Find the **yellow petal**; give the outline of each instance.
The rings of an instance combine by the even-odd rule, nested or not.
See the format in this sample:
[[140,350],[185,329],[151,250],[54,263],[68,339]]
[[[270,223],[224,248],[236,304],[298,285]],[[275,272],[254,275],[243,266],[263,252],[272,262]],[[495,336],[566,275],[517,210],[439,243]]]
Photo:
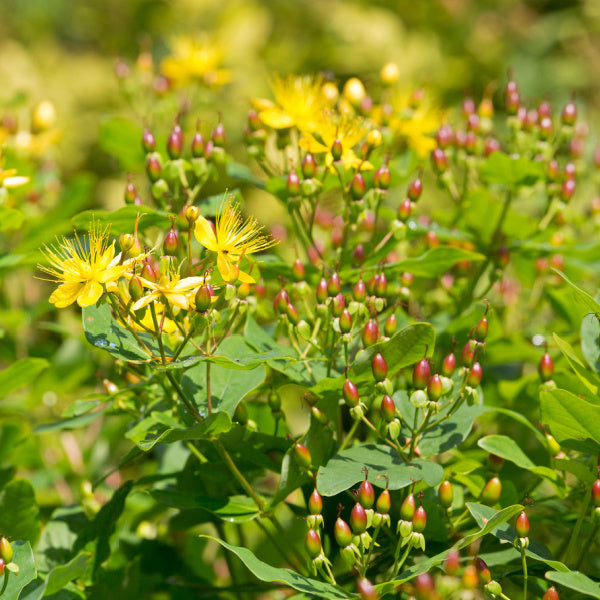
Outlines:
[[178,307],[186,311],[189,307],[189,303],[185,295],[181,294],[169,293],[166,297],[170,304]]
[[215,234],[209,221],[200,215],[196,223],[194,233],[198,242],[208,249],[215,252],[217,251],[217,242]]
[[77,298],[77,302],[79,306],[84,307],[92,305],[96,303],[101,296],[104,290],[101,284],[94,280],[90,280],[85,283],[85,286],[80,294]]
[[83,284],[79,282],[74,283],[65,283],[59,286],[50,296],[49,301],[54,304],[58,308],[63,308],[71,304],[76,301],[83,288]]
[[243,271],[239,270],[238,277],[238,279],[244,283],[256,283],[255,279],[251,276]]
[[222,253],[219,253],[217,259],[217,267],[224,281],[228,282],[235,278],[233,271],[232,265],[228,261]]
[[259,115],[261,120],[269,127],[276,129],[283,129],[292,127],[294,124],[294,118],[277,108],[263,110]]

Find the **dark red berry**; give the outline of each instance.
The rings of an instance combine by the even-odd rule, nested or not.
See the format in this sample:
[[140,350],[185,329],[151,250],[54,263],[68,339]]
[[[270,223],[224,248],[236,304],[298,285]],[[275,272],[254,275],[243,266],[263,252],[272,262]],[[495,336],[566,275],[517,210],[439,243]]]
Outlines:
[[415,366],[413,372],[413,386],[419,389],[425,389],[427,386],[431,377],[431,368],[429,362],[426,358],[422,358]]
[[361,482],[361,483],[358,489],[357,496],[359,502],[364,509],[371,509],[375,501],[375,494],[374,489],[371,483],[366,479]]
[[552,357],[546,352],[540,360],[538,367],[538,371],[543,382],[547,381],[551,379],[554,373],[554,363]]
[[372,362],[372,369],[373,375],[376,381],[380,382],[386,379],[388,370],[387,363],[384,358],[380,353],[374,355]]
[[343,389],[342,389],[344,401],[348,407],[353,408],[359,404],[359,393],[357,387],[348,379],[346,379],[343,385]]
[[350,524],[352,531],[354,535],[358,535],[366,531],[368,522],[367,514],[364,507],[358,502],[357,502],[352,509],[350,516]]
[[592,486],[592,498],[595,506],[600,506],[600,478],[596,480]]
[[515,528],[516,532],[519,537],[527,537],[529,533],[529,521],[525,511],[521,511],[521,512],[518,516],[515,524]]
[[472,366],[467,381],[468,385],[472,387],[476,387],[480,384],[482,377],[483,372],[481,366],[479,362],[475,362]]
[[442,383],[440,378],[438,374],[434,374],[430,379],[427,386],[427,393],[429,400],[435,402],[441,397],[442,393]]

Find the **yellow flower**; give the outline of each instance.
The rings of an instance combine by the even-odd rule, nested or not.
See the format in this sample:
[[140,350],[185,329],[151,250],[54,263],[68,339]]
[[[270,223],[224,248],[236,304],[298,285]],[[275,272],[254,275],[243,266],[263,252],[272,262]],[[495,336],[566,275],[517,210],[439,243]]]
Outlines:
[[17,176],[17,169],[2,170],[0,167],[0,187],[10,189],[22,186],[29,182],[29,177],[23,176]]
[[190,292],[198,288],[206,281],[206,277],[191,277],[180,279],[176,272],[172,272],[168,274],[162,274],[156,282],[153,282],[141,277],[139,277],[144,287],[150,289],[150,293],[142,297],[133,304],[132,310],[136,311],[146,306],[152,302],[166,301],[171,305],[186,310],[190,308]]
[[201,216],[196,220],[195,231],[195,236],[199,243],[209,250],[217,253],[217,267],[224,281],[229,282],[238,280],[248,283],[255,283],[254,278],[239,269],[239,263],[244,255],[255,253],[271,247],[278,242],[261,233],[261,229],[254,217],[244,220],[237,204],[233,204],[229,197],[217,216],[216,223],[216,233],[208,220]]
[[163,75],[176,85],[184,85],[194,80],[200,80],[210,87],[219,87],[230,81],[231,77],[229,70],[219,68],[222,61],[222,52],[220,46],[205,37],[197,39],[180,37],[173,40],[173,53],[161,62],[161,71]]
[[271,82],[275,103],[264,99],[256,99],[252,102],[258,110],[260,119],[269,127],[276,129],[286,129],[294,126],[303,131],[314,131],[321,113],[326,107],[325,98],[321,92],[322,83],[321,79],[308,76],[292,76],[285,78],[275,76]]
[[76,233],[74,239],[61,238],[56,246],[45,246],[44,251],[52,267],[38,265],[39,269],[52,276],[53,280],[61,284],[50,296],[49,301],[59,308],[66,307],[76,301],[80,307],[94,305],[102,295],[106,287],[117,288],[115,283],[130,268],[131,259],[119,265],[121,254],[115,256],[115,242],[108,244],[108,228],[102,230],[92,223],[88,235],[80,239]]
[[354,153],[353,149],[359,142],[365,138],[369,130],[363,119],[346,115],[341,116],[329,111],[324,113],[318,124],[317,132],[305,134],[299,143],[300,147],[312,154],[327,153],[325,161],[328,167],[333,170],[332,166],[334,161],[331,151],[333,144],[337,139],[341,143],[342,149],[341,160],[347,169],[354,168],[369,169],[373,168],[370,163],[361,159]]
[[[151,311],[147,309],[144,314],[144,315],[140,320],[141,326],[136,323],[135,320],[130,317],[128,319],[128,323],[131,328],[137,331],[143,332],[148,330],[155,331],[154,320],[152,317]],[[162,332],[169,334],[173,333],[178,330],[175,322],[166,316],[162,322]],[[162,315],[165,306],[158,301],[155,305],[155,310],[157,315]]]

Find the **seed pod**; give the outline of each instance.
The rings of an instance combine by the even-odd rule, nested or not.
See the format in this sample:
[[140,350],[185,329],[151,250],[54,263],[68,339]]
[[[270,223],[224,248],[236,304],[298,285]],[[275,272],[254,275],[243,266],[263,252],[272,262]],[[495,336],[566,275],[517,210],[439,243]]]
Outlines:
[[434,374],[429,380],[427,387],[427,394],[430,401],[435,402],[441,397],[442,393],[442,383],[440,378],[438,374]]
[[7,564],[12,562],[13,556],[13,549],[10,542],[5,536],[0,539],[0,558]]
[[475,362],[471,368],[467,381],[468,385],[472,387],[476,387],[480,384],[482,377],[483,371],[482,373],[482,368],[479,362]]
[[177,252],[178,246],[178,233],[172,227],[165,237],[163,244],[163,250],[165,254],[169,255],[173,255]]
[[212,131],[211,135],[211,139],[215,147],[224,147],[226,140],[226,135],[224,126],[220,121]]
[[367,514],[364,507],[357,501],[352,509],[350,516],[350,524],[352,531],[354,535],[359,535],[367,530],[368,520]]
[[145,129],[142,136],[142,144],[143,150],[147,153],[153,152],[156,146],[156,142],[154,137],[152,133],[147,129]]
[[400,515],[402,520],[407,521],[412,521],[414,515],[416,510],[416,502],[415,498],[413,494],[409,494],[405,499],[402,504],[400,510]]
[[554,373],[554,363],[552,357],[546,352],[540,360],[538,367],[538,371],[543,382],[547,381],[551,379]]
[[528,518],[525,511],[521,511],[517,518],[515,525],[515,529],[518,536],[523,538],[528,536],[530,527]]
[[162,158],[157,152],[153,152],[148,155],[146,161],[146,170],[149,178],[152,182],[156,182],[160,177],[162,170]]
[[282,315],[287,312],[287,307],[290,302],[290,299],[287,291],[283,287],[276,295],[273,301],[273,308],[276,313]]
[[345,298],[341,292],[336,295],[330,305],[332,313],[334,317],[340,317],[343,311],[346,307]]
[[297,258],[294,262],[292,266],[292,276],[295,282],[299,282],[305,280],[305,269],[303,263]]
[[353,289],[353,297],[356,302],[364,302],[367,296],[367,292],[365,283],[361,278],[355,285]]
[[390,186],[391,176],[388,166],[384,164],[385,165],[381,165],[375,173],[373,181],[375,187],[383,190],[387,190]]
[[364,346],[368,347],[376,343],[379,337],[379,330],[378,323],[374,319],[370,319],[365,325],[362,334],[362,341]]
[[501,483],[498,477],[492,477],[486,484],[482,490],[480,498],[483,503],[489,506],[495,505],[499,500],[501,495],[502,487]]
[[330,297],[334,297],[341,292],[341,283],[339,275],[337,272],[332,273],[332,274],[327,282],[327,291]]
[[473,340],[469,340],[464,346],[461,353],[461,361],[464,367],[471,367],[474,361],[475,350],[478,344]]
[[488,584],[491,580],[491,574],[489,569],[486,563],[481,558],[477,557],[474,560],[475,567],[476,567],[480,583],[484,585]]
[[387,363],[384,358],[380,353],[374,355],[372,362],[372,369],[373,375],[376,381],[380,382],[386,379],[388,370]]
[[206,153],[206,146],[204,138],[200,131],[196,131],[192,139],[191,150],[193,158],[203,158]]
[[431,368],[429,362],[426,358],[422,358],[415,366],[413,372],[413,386],[419,389],[425,389],[427,386],[431,377]]
[[405,222],[411,215],[413,206],[410,199],[406,198],[399,206],[397,212],[398,217],[400,221]]
[[341,333],[348,333],[352,330],[353,320],[351,315],[348,309],[344,308],[339,318],[339,324]]
[[300,317],[298,311],[294,305],[290,303],[288,303],[286,307],[286,314],[289,320],[293,325],[297,325],[300,321]]
[[384,334],[388,337],[392,337],[396,331],[397,327],[397,321],[395,313],[391,313],[384,323]]
[[374,489],[371,483],[366,479],[361,482],[361,484],[358,489],[357,497],[360,504],[364,509],[371,509],[375,501],[375,494]]
[[352,542],[352,532],[348,524],[342,519],[338,517],[334,526],[334,536],[339,546],[344,547],[349,546]]
[[559,596],[554,586],[551,586],[544,594],[542,598],[542,600],[559,600]]
[[205,312],[210,308],[211,304],[212,297],[214,294],[214,292],[211,294],[212,289],[210,285],[204,283],[198,290],[195,295],[195,306],[197,311],[201,312]]
[[380,494],[377,499],[375,507],[377,512],[381,514],[388,514],[390,510],[391,506],[391,498],[389,490],[386,487]]
[[486,339],[488,331],[488,321],[485,315],[479,322],[474,331],[473,334],[474,339],[478,341],[478,342],[482,342]]
[[441,482],[438,491],[438,496],[441,504],[443,508],[448,508],[452,505],[454,498],[454,494],[453,487],[450,481],[445,480]]
[[446,356],[443,360],[441,370],[443,375],[447,377],[451,377],[456,369],[456,356],[452,352]]
[[317,285],[316,290],[316,298],[318,303],[323,305],[326,301],[328,296],[327,286],[327,282],[325,278],[321,278]]
[[295,171],[291,171],[287,178],[286,185],[288,193],[292,197],[300,195],[300,180],[298,175]]
[[395,419],[396,415],[396,409],[395,404],[393,400],[389,395],[385,395],[382,399],[380,409],[383,417],[386,422],[390,423]]
[[309,529],[306,535],[305,540],[305,547],[310,558],[313,559],[317,558],[322,552],[322,545],[320,537],[317,531],[313,529]]
[[413,180],[409,186],[407,193],[408,198],[413,202],[417,202],[420,197],[422,193],[422,189],[423,187],[421,178],[419,177]]
[[181,127],[177,124],[175,124],[168,138],[167,143],[167,153],[171,159],[177,159],[181,157],[183,146],[183,133]]
[[303,444],[296,442],[293,448],[293,452],[294,458],[297,464],[301,467],[310,468],[312,463],[312,458],[309,450]]
[[313,178],[316,175],[317,167],[315,160],[312,154],[308,153],[304,158],[301,165],[302,174],[305,179]]
[[310,514],[315,515],[321,514],[323,507],[323,503],[322,498],[316,488],[315,488],[311,494],[308,501],[308,507]]
[[359,403],[359,395],[357,387],[348,379],[346,379],[343,385],[343,395],[346,405],[351,408],[356,407]]
[[427,521],[427,516],[425,510],[421,504],[416,510],[413,516],[412,521],[413,530],[418,533],[421,533],[425,529]]

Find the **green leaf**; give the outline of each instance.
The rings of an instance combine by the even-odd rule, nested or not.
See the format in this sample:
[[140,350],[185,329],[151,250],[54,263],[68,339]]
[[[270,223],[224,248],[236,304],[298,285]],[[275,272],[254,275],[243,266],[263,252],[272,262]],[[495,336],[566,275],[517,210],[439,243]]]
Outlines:
[[558,470],[565,471],[574,475],[582,482],[591,487],[597,479],[596,471],[587,466],[583,463],[576,460],[570,459],[552,458],[552,464],[553,468]]
[[575,284],[562,272],[554,268],[551,269],[566,281],[566,283],[570,285],[574,292],[576,298],[588,308],[592,313],[600,315],[600,303],[594,299],[591,295]]
[[[264,381],[266,375],[265,368],[257,365],[242,376],[234,369],[215,364],[210,367],[210,393],[212,401],[212,408],[215,412],[220,411],[226,411],[232,417],[237,406],[242,399]],[[193,399],[201,414],[207,414],[207,365],[199,365],[187,371],[181,381],[182,388],[188,397]],[[244,360],[252,350],[243,337],[235,335],[223,340],[217,349],[218,353],[233,362]],[[260,362],[267,362],[263,357]]]
[[54,431],[61,431],[78,429],[86,426],[103,415],[107,408],[106,406],[97,411],[79,415],[74,417],[64,419],[51,423],[36,427],[34,431],[36,433],[46,433]]
[[590,597],[600,599],[600,584],[594,581],[581,572],[575,571],[564,572],[550,571],[544,575],[547,579],[562,586],[576,591],[583,594],[587,597]]
[[11,539],[35,541],[40,531],[39,510],[35,497],[34,487],[27,479],[15,479],[6,485],[0,493],[0,532]]
[[144,154],[141,143],[142,137],[142,131],[129,120],[122,117],[113,117],[103,123],[100,128],[99,139],[99,143],[102,150],[108,154],[117,158],[123,171],[127,171],[132,172],[141,170],[144,164]]
[[248,521],[257,517],[260,512],[254,501],[247,496],[239,495],[227,497],[212,497],[198,494],[189,491],[161,489],[150,491],[151,496],[161,504],[182,510],[202,509],[225,521],[239,523]]
[[441,482],[444,474],[443,469],[439,464],[421,459],[415,459],[408,463],[404,463],[397,451],[388,446],[369,444],[360,444],[347,449],[332,457],[326,465],[320,469],[317,475],[317,486],[320,493],[326,496],[332,496],[348,489],[358,482],[364,479],[363,467],[367,466],[369,478],[372,483],[381,487],[385,486],[385,478],[376,479],[380,475],[388,475],[389,489],[395,490],[403,488],[418,480],[424,480],[428,486],[436,486]]
[[66,564],[55,567],[49,572],[45,580],[33,590],[25,595],[22,600],[39,600],[45,596],[49,596],[58,592],[64,588],[68,583],[83,576],[87,569],[92,557],[91,553],[83,551]]
[[466,261],[480,261],[485,259],[484,255],[479,253],[451,246],[439,246],[429,250],[415,258],[410,258],[386,265],[386,276],[395,275],[405,272],[409,272],[418,277],[436,277],[446,272],[459,262]]
[[594,372],[587,368],[575,353],[571,345],[554,333],[553,336],[563,354],[578,377],[595,398],[600,387],[600,377]]
[[206,217],[214,217],[218,214],[226,199],[229,199],[233,202],[239,204],[240,208],[243,208],[244,204],[243,198],[239,189],[235,188],[225,192],[204,198],[198,202],[198,205],[201,210],[201,214]]
[[232,160],[226,163],[226,172],[228,176],[235,180],[252,184],[253,185],[262,189],[265,185],[264,181],[255,175],[247,165]]
[[14,553],[13,562],[19,566],[19,571],[17,574],[5,572],[4,578],[7,578],[7,584],[2,594],[2,600],[17,600],[19,597],[23,588],[35,578],[37,574],[32,550],[29,541],[13,541],[12,545]]
[[101,210],[88,210],[80,213],[72,218],[73,226],[79,229],[87,231],[91,222],[93,221],[102,227],[110,227],[110,233],[114,236],[118,236],[124,233],[128,233],[133,234],[137,217],[141,215],[138,225],[138,231],[143,231],[150,227],[155,227],[166,228],[170,225],[171,213],[157,210],[151,207],[146,206],[128,205],[113,211]]
[[299,591],[311,594],[320,599],[327,600],[346,599],[355,597],[330,584],[309,578],[288,569],[278,568],[272,566],[262,561],[258,558],[247,548],[234,546],[212,536],[201,535],[200,537],[212,540],[235,554],[256,577],[262,581],[271,582],[281,582]]
[[18,229],[22,226],[25,216],[22,212],[14,208],[4,206],[0,206],[0,231],[4,231],[10,229],[14,230]]
[[0,387],[3,397],[10,392],[23,386],[28,385],[36,380],[41,372],[45,370],[49,365],[48,361],[42,358],[24,358],[13,363],[7,368],[0,371]]
[[600,346],[599,342],[600,336],[600,323],[596,315],[587,314],[582,320],[580,329],[582,354],[591,368],[597,373],[600,373]]
[[570,449],[597,454],[600,447],[600,406],[592,404],[565,390],[559,389],[552,390],[541,390],[540,397],[542,423],[549,428],[550,432],[560,445]]
[[[562,563],[553,559],[552,554],[546,546],[534,539],[530,539],[529,546],[526,552],[526,556],[545,563],[555,569],[568,572],[568,568]],[[494,515],[494,509],[487,506],[476,503],[466,503],[467,508],[471,513],[477,522],[479,526],[483,526],[489,518]],[[500,540],[512,544],[517,535],[516,531],[511,526],[504,522],[489,532]],[[520,552],[513,547],[514,552],[513,557],[515,560],[520,558]]]
[[200,423],[192,427],[177,429],[169,428],[157,434],[147,434],[146,438],[138,442],[139,448],[145,452],[152,450],[158,443],[172,443],[177,441],[205,439],[216,439],[221,434],[231,429],[232,423],[229,415],[225,412],[218,412],[212,414],[207,417]]
[[503,185],[512,188],[534,185],[536,182],[544,177],[544,167],[542,163],[522,156],[515,157],[499,152],[495,152],[483,161],[479,168],[480,176],[485,183]]
[[[117,323],[113,318],[110,306],[106,304],[85,307],[82,312],[83,326],[86,338],[90,344],[108,352],[113,356],[131,362],[147,362],[150,357],[142,348],[132,333]],[[160,350],[150,335],[145,333],[137,334],[156,356],[160,356]]]

